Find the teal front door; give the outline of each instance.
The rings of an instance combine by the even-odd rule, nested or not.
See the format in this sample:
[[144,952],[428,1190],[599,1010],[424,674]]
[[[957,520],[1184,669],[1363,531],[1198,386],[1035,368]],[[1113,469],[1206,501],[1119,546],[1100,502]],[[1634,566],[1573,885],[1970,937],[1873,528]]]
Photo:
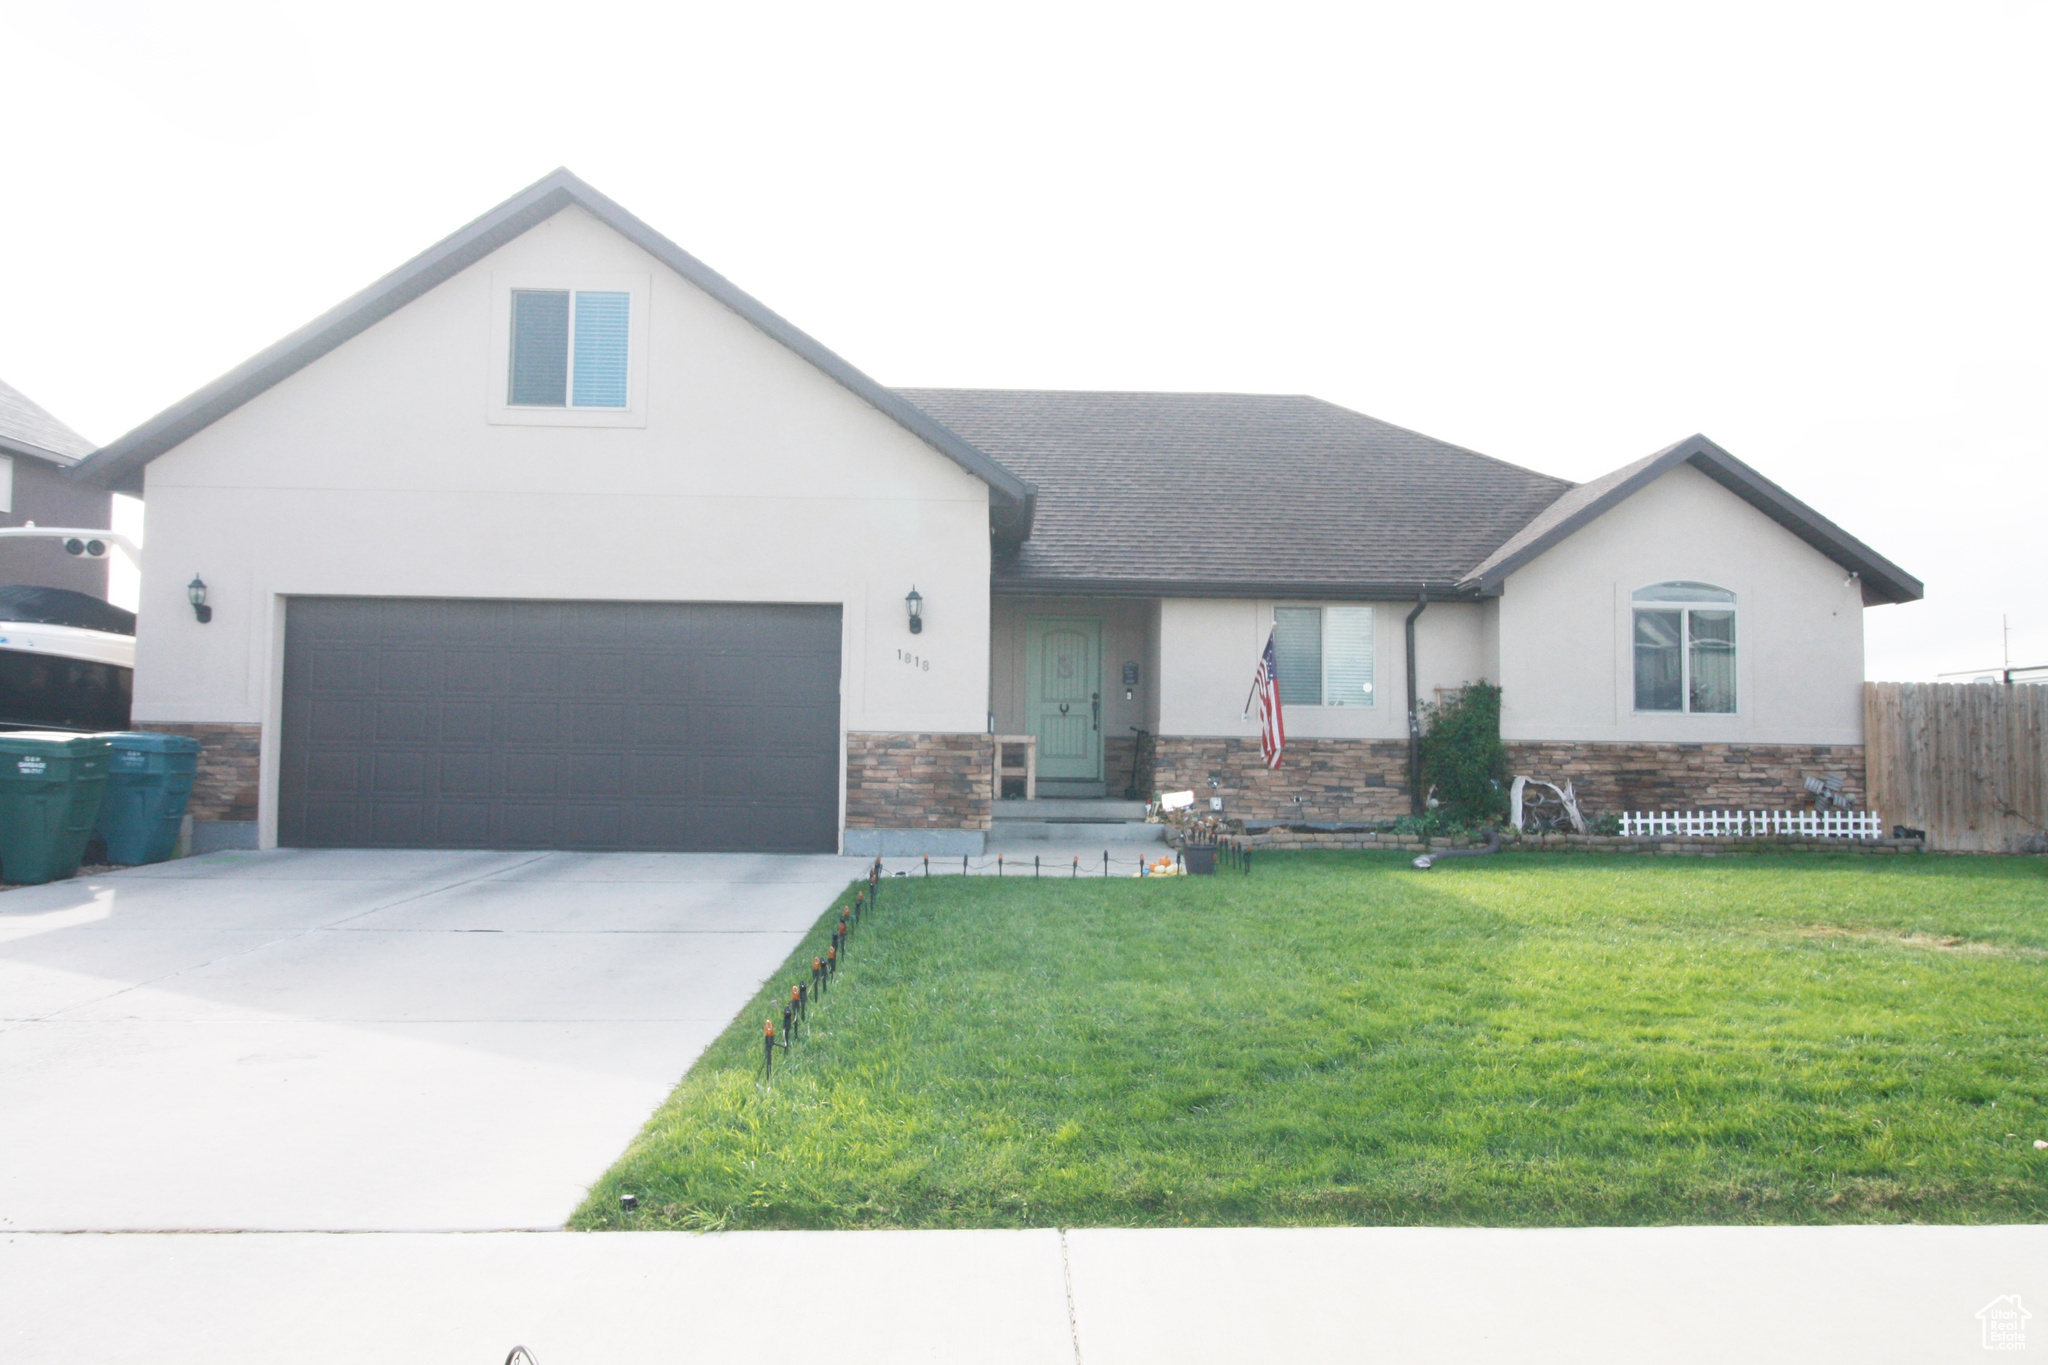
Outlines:
[[1026,704],[1032,732],[1037,738],[1037,771],[1040,781],[1100,781],[1102,777],[1101,686],[1101,621],[1069,618],[1028,618],[1026,624]]

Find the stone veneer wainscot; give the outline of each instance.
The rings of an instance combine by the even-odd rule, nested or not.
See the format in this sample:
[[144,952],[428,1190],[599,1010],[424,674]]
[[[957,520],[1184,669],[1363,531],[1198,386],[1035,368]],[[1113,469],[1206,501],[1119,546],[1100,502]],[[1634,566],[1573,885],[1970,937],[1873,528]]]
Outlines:
[[256,822],[259,814],[261,725],[251,723],[150,723],[143,727],[150,731],[185,736],[198,740],[201,745],[188,810],[195,824],[222,822]]
[[1226,818],[1254,821],[1371,822],[1396,819],[1410,812],[1405,776],[1409,746],[1402,740],[1302,739],[1287,742],[1281,767],[1269,770],[1264,763],[1257,738],[1193,738],[1166,736],[1156,740],[1151,790],[1194,790],[1199,806],[1205,797],[1222,796]]
[[979,854],[991,824],[992,739],[981,733],[849,732],[847,737],[846,852],[862,854]]
[[1859,807],[1866,791],[1864,746],[1738,744],[1512,742],[1506,745],[1511,772],[1558,783],[1570,779],[1583,809],[1593,814],[1666,810],[1796,810],[1813,804],[1802,783],[1807,776],[1839,776]]

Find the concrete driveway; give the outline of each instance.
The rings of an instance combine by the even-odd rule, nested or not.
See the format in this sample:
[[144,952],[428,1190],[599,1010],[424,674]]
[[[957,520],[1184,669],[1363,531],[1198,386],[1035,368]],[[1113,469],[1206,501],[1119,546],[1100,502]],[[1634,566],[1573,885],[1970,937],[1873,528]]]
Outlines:
[[556,1228],[696,1057],[862,867],[858,859],[732,855],[285,851],[228,853],[0,894],[0,1231],[149,1230],[468,1230]]

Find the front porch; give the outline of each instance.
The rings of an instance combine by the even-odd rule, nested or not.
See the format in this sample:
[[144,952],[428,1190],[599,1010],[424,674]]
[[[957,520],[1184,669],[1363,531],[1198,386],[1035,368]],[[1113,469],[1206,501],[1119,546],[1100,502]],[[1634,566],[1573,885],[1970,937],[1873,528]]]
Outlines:
[[[1158,652],[1160,603],[1156,598],[1010,597],[997,595],[991,602],[990,718],[997,735],[1032,736],[1036,741],[1037,798],[1149,800],[1151,779],[1133,766],[1139,735],[1159,732]],[[1022,782],[1007,778],[1001,798],[1023,798]]]

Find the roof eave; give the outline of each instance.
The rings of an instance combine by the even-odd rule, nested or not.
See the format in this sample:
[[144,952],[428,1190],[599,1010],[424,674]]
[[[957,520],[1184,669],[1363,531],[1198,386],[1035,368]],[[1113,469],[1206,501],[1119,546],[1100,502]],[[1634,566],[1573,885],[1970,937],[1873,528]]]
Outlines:
[[1188,580],[1133,578],[1040,578],[1004,575],[999,572],[991,577],[991,593],[1000,596],[1174,597],[1381,601],[1413,602],[1424,592],[1434,601],[1477,600],[1484,595],[1451,580],[1432,580],[1316,582],[1265,580]]
[[0,453],[9,456],[36,459],[56,466],[67,471],[75,467],[84,457],[68,455],[31,443],[0,434]]

